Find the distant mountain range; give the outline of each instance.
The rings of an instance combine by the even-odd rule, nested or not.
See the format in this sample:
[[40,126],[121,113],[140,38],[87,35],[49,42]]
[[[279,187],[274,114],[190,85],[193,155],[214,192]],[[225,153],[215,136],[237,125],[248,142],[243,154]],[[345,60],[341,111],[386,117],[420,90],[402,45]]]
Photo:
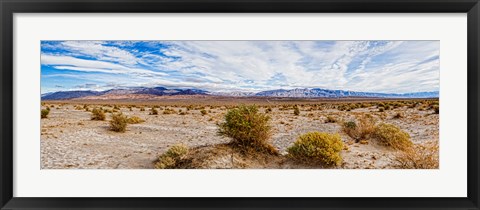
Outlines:
[[358,92],[354,91],[334,90],[315,88],[300,88],[288,90],[281,89],[256,92],[212,92],[196,89],[168,89],[164,87],[155,87],[151,88],[143,87],[112,89],[104,91],[94,91],[88,90],[82,91],[78,90],[74,91],[63,91],[41,94],[41,100],[60,100],[79,99],[83,98],[87,99],[92,98],[99,99],[117,98],[121,96],[136,98],[131,96],[140,95],[146,97],[167,96],[179,96],[194,95],[240,97],[277,97],[300,98],[332,98],[355,97],[382,98],[439,98],[439,92],[422,92],[398,94],[390,93]]

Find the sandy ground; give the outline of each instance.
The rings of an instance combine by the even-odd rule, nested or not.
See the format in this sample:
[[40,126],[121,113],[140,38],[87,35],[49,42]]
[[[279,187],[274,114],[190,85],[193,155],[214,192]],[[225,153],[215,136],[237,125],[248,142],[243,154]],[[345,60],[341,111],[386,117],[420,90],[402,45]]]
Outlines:
[[[172,145],[182,143],[190,147],[195,147],[219,144],[229,142],[228,138],[217,135],[218,126],[216,124],[222,121],[227,109],[223,107],[211,109],[207,108],[208,113],[204,116],[197,110],[189,110],[187,115],[172,114],[164,115],[160,109],[158,115],[149,115],[149,107],[144,112],[137,107],[131,109],[122,106],[121,111],[128,116],[138,116],[146,121],[140,124],[129,124],[125,133],[117,133],[109,130],[110,113],[107,113],[107,121],[94,121],[90,120],[91,113],[84,110],[76,110],[74,104],[54,105],[47,119],[41,119],[41,169],[63,169],[67,168],[78,169],[92,168],[97,169],[149,169],[154,168],[153,162]],[[347,147],[341,154],[344,160],[341,168],[391,168],[395,151],[376,144],[371,140],[366,144],[356,143],[348,136],[342,132],[340,123],[325,123],[326,116],[332,116],[339,120],[351,120],[366,113],[371,114],[380,121],[396,125],[410,134],[412,141],[417,144],[421,144],[427,141],[438,141],[439,131],[439,115],[430,110],[426,111],[404,107],[379,113],[376,107],[366,108],[361,108],[350,111],[340,111],[336,109],[316,110],[308,111],[309,106],[301,107],[301,112],[299,116],[294,115],[292,110],[281,110],[277,106],[269,114],[272,118],[271,123],[273,130],[272,143],[281,153],[286,154],[286,149],[295,141],[298,136],[307,132],[314,131],[333,133],[340,133]],[[405,117],[398,119],[392,118],[396,113],[402,113]],[[186,107],[173,107],[177,111],[181,109],[186,112]],[[89,105],[90,110],[94,107],[100,107],[100,105]],[[260,108],[260,112],[265,112],[264,108]]]

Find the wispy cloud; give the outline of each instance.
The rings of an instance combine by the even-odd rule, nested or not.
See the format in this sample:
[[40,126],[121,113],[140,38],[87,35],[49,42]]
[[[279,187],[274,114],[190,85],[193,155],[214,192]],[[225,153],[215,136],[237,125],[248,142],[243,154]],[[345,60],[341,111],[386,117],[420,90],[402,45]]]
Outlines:
[[[67,71],[72,75],[82,75],[83,85],[103,77],[110,78],[94,88],[112,88],[107,83],[125,86],[159,86],[200,88],[212,91],[257,91],[281,88],[320,88],[397,93],[428,91],[439,91],[439,41],[433,41],[169,41],[165,42],[161,41],[49,41],[42,43],[42,84],[57,85],[73,88],[80,85],[55,84],[48,75],[57,75]],[[47,89],[57,88],[52,86]]]

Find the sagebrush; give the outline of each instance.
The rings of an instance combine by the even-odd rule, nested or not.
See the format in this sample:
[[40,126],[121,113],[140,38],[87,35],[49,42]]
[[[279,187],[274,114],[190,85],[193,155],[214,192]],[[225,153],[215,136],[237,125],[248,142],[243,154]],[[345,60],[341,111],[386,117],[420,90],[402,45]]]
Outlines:
[[357,119],[358,123],[357,122],[353,121],[344,122],[343,127],[343,131],[358,143],[361,140],[366,140],[370,138],[373,133],[375,129],[376,120],[370,115],[363,115]]
[[182,144],[177,144],[179,145],[175,145],[168,149],[165,153],[158,157],[158,159],[156,163],[155,162],[155,167],[158,169],[170,169],[175,168],[176,165],[187,155],[189,151],[188,147]]
[[47,118],[50,112],[50,109],[42,109],[41,112],[41,116],[42,120],[43,118]]
[[129,118],[128,117],[127,123],[132,124],[137,124],[145,122],[146,121],[141,118],[137,116],[133,116]]
[[91,120],[98,120],[102,121],[105,120],[106,117],[104,111],[101,109],[94,108],[92,111],[91,118]]
[[128,122],[128,118],[120,112],[119,113],[113,114],[112,113],[112,118],[110,121],[110,130],[117,132],[125,132]]
[[340,152],[344,147],[343,143],[339,134],[332,134],[317,132],[311,132],[302,135],[295,141],[293,145],[287,149],[289,157],[298,160],[308,163],[321,163],[330,166],[339,166],[342,162],[342,158]]
[[406,150],[410,149],[413,145],[413,144],[410,139],[410,135],[396,126],[391,124],[381,123],[375,129],[373,136],[380,144],[396,149],[405,151]]
[[271,127],[269,124],[270,117],[263,113],[259,113],[256,105],[246,106],[242,105],[237,108],[231,109],[225,114],[225,122],[219,124],[219,133],[232,138],[232,144],[240,148],[245,151],[252,150],[277,154],[277,151],[268,141],[271,135]]

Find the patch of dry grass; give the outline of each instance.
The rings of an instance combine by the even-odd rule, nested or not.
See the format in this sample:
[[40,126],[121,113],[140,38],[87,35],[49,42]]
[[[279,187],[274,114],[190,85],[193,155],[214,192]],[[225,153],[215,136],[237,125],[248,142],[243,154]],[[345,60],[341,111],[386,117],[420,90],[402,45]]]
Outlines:
[[439,146],[437,141],[435,142],[429,142],[423,145],[416,144],[411,148],[405,151],[401,152],[396,156],[395,160],[397,163],[396,167],[404,169],[439,169]]
[[361,140],[365,140],[369,139],[375,130],[375,128],[376,120],[370,115],[363,115],[357,118],[358,123],[354,121],[350,121],[346,122],[343,123],[343,131],[358,143]]
[[137,116],[131,116],[133,117],[129,117],[127,121],[127,123],[132,124],[137,124],[145,122],[145,120]]

